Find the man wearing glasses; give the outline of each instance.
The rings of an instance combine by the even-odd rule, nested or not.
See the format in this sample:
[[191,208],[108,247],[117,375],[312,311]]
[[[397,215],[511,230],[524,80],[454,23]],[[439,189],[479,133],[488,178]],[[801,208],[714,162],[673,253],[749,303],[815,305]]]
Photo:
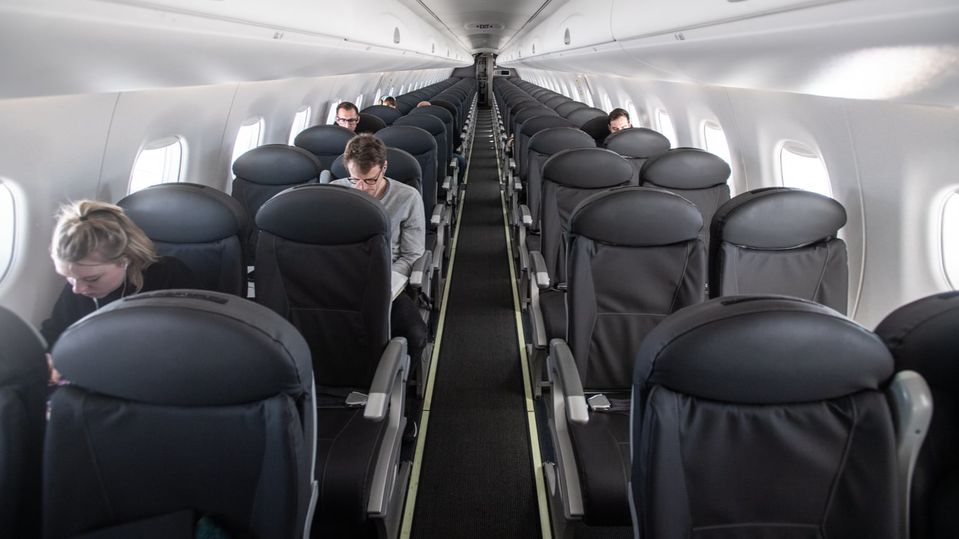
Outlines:
[[[348,142],[343,155],[343,161],[349,173],[349,178],[336,180],[330,184],[359,189],[379,200],[383,205],[390,219],[392,263],[392,271],[409,277],[414,263],[425,252],[425,216],[422,198],[417,189],[387,177],[387,150],[385,144],[373,135],[363,134],[355,137]],[[406,337],[410,356],[415,362],[419,360],[427,340],[427,328],[412,297],[402,292],[393,301],[391,311],[391,335]]]
[[349,130],[355,132],[358,123],[360,119],[359,111],[356,105],[350,102],[345,102],[345,101],[338,104],[335,118],[336,124]]

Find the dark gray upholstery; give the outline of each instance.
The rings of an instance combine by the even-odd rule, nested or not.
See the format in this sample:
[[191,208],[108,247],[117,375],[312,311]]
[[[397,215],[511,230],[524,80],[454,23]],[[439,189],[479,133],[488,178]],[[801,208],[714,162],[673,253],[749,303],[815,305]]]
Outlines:
[[803,300],[785,297],[740,296],[718,299],[680,311],[656,327],[645,339],[636,357],[631,413],[632,497],[636,529],[639,536],[660,538],[765,537],[789,538],[838,537],[898,538],[898,513],[895,432],[890,410],[882,392],[893,374],[892,358],[877,336],[827,307]]
[[556,127],[565,127],[574,128],[575,126],[570,122],[554,114],[555,115],[538,116],[525,121],[514,139],[514,155],[521,180],[525,183],[528,178],[528,155],[529,141],[532,136],[546,129]]
[[783,294],[816,301],[844,313],[847,306],[848,274],[845,243],[835,236],[846,221],[845,209],[836,201],[826,196],[792,188],[768,188],[743,193],[721,206],[712,219],[710,241],[710,295],[714,297],[747,293],[766,293]]
[[454,152],[454,143],[457,139],[458,133],[456,129],[456,121],[452,114],[446,109],[442,107],[434,105],[418,107],[409,112],[411,114],[426,114],[431,115],[442,120],[447,131],[447,155],[451,156]]
[[596,116],[583,123],[580,127],[583,131],[590,135],[596,142],[598,146],[602,146],[605,140],[610,134],[608,118],[607,116]]
[[435,138],[427,131],[421,128],[407,125],[394,125],[380,131],[376,136],[388,146],[402,149],[414,157],[420,164],[423,173],[422,182],[422,190],[424,202],[424,210],[427,216],[431,215],[436,204],[439,178],[438,173],[440,169],[437,158],[439,154]]
[[959,457],[959,344],[959,292],[954,291],[925,297],[898,308],[886,317],[876,328],[876,332],[892,353],[897,371],[908,370],[916,371],[925,378],[931,389],[934,407],[931,423],[915,467],[911,493],[910,527],[912,539],[937,539],[954,537],[959,527]]
[[360,113],[359,121],[356,126],[355,133],[358,134],[375,133],[381,129],[387,127],[387,125],[383,119],[376,115],[365,113]]
[[[705,223],[710,223],[714,214],[731,197],[727,183],[731,170],[728,164],[721,158],[706,151],[694,148],[676,148],[650,157],[640,169],[640,185],[667,189],[688,199],[700,209]],[[708,246],[710,239],[708,225],[703,232],[704,241]]]
[[586,103],[575,101],[569,101],[562,103],[555,107],[556,113],[562,117],[568,118],[571,113],[577,110],[581,109],[590,108]]
[[158,254],[176,257],[189,267],[196,278],[200,288],[233,294],[245,297],[247,288],[246,263],[253,255],[245,251],[253,228],[251,220],[239,201],[216,189],[202,185],[186,183],[169,183],[155,185],[131,194],[117,203],[154,243]]
[[589,108],[580,108],[571,112],[566,118],[567,119],[579,127],[584,126],[587,122],[596,118],[609,118],[606,112],[597,108],[587,107]]
[[[605,139],[603,147],[614,151],[630,161],[635,170],[634,184],[639,186],[639,173],[647,159],[663,153],[670,149],[670,142],[665,136],[653,130],[645,128],[628,128],[610,135]],[[704,221],[708,226],[709,221]]]
[[189,510],[195,519],[208,516],[233,537],[293,538],[302,536],[311,504],[315,401],[309,348],[295,328],[276,314],[245,299],[213,292],[173,290],[147,293],[121,299],[77,322],[63,334],[52,351],[57,369],[72,383],[53,394],[44,454],[44,537],[55,539],[125,525],[126,537],[140,537],[157,525],[156,519]]
[[363,109],[360,114],[370,114],[379,117],[387,126],[391,125],[397,119],[403,116],[403,115],[398,109],[383,105],[373,105]]
[[547,106],[555,110],[561,104],[572,100],[564,95],[558,94],[554,96],[549,98],[545,101],[543,103]]
[[447,131],[445,125],[442,120],[435,116],[428,114],[409,114],[398,119],[394,124],[396,126],[411,126],[423,129],[431,134],[434,138],[436,142],[437,152],[437,167],[438,171],[437,180],[442,185],[444,179],[450,173],[449,168],[449,164],[451,156],[449,146],[447,142]]
[[[527,157],[526,200],[533,220],[533,230],[539,230],[542,208],[543,188],[543,168],[548,159],[562,150],[595,148],[595,141],[588,135],[579,129],[570,127],[554,127],[541,130],[530,138],[529,143]],[[596,174],[596,169],[589,173],[590,177]],[[532,122],[527,122],[527,127]]]
[[46,345],[36,330],[14,313],[0,306],[0,376],[0,500],[0,529],[6,537],[40,537],[41,510],[41,470],[46,406],[48,371],[45,356]]
[[295,146],[305,149],[320,159],[324,170],[328,169],[335,157],[342,154],[347,144],[355,135],[354,131],[335,125],[316,125],[301,131],[294,139]]

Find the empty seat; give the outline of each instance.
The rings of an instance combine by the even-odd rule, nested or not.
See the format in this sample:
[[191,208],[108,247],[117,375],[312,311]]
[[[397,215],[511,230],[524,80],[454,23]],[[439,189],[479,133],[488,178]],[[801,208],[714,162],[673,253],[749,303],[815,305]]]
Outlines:
[[[436,141],[437,153],[436,161],[437,165],[437,181],[446,186],[451,186],[452,179],[448,178],[449,174],[449,164],[450,158],[446,127],[438,117],[427,114],[411,114],[400,118],[392,125],[397,126],[410,126],[420,128],[430,133]],[[438,194],[438,200],[445,200],[450,203],[452,194],[444,191],[440,197]]]
[[[635,169],[634,184],[639,186],[639,172],[646,160],[669,150],[670,142],[665,136],[653,130],[645,128],[628,128],[607,136],[604,142],[604,147],[616,152],[628,160]],[[710,223],[706,219],[704,223]]]
[[404,115],[398,109],[383,105],[372,105],[362,110],[360,114],[370,114],[379,117],[387,126],[391,125],[397,119]]
[[959,527],[959,437],[959,318],[959,292],[948,292],[919,299],[895,310],[878,325],[876,332],[892,353],[897,371],[908,370],[918,372],[929,384],[934,404],[934,411],[928,433],[918,457],[912,482],[909,520],[912,539],[936,539],[954,537]]
[[294,139],[295,146],[305,149],[317,157],[322,165],[322,170],[327,170],[334,159],[344,151],[347,143],[355,136],[354,132],[337,125],[316,125],[301,131]]
[[712,220],[709,249],[709,284],[711,297],[755,293],[783,294],[816,301],[845,314],[847,305],[848,273],[845,243],[836,236],[846,221],[846,213],[841,204],[831,198],[811,192],[789,188],[769,188],[746,192],[730,200],[718,209]]
[[365,113],[360,113],[359,121],[356,126],[355,132],[356,134],[367,133],[375,133],[381,129],[385,128],[387,125],[383,119],[376,115]]
[[117,203],[153,242],[159,255],[172,256],[181,260],[194,274],[198,287],[245,297],[247,285],[246,262],[249,258],[245,250],[252,226],[251,220],[239,201],[224,193],[208,186],[186,183],[169,183],[155,185],[124,197]]
[[304,536],[316,490],[311,477],[314,459],[315,400],[309,348],[294,326],[264,307],[234,296],[212,292],[173,290],[147,293],[121,299],[77,322],[60,337],[52,352],[56,367],[70,383],[53,394],[44,452],[44,536],[49,539],[72,537],[137,537],[194,538],[198,519],[216,526],[231,537],[292,539]]
[[578,127],[584,126],[587,122],[596,118],[609,118],[606,112],[597,108],[588,107],[586,108],[580,108],[573,111],[566,116],[568,120]]
[[[532,230],[539,230],[543,192],[543,168],[547,160],[561,151],[572,149],[595,148],[595,141],[588,135],[579,129],[568,127],[552,127],[538,132],[530,138],[528,147],[527,162],[526,203],[531,219]],[[588,175],[596,174],[595,170]]]
[[[698,234],[704,223],[694,205],[676,195],[659,190],[631,186],[604,191],[587,198],[574,210],[569,225],[569,277],[565,303],[569,321],[563,336],[550,342],[549,373],[552,382],[550,431],[557,451],[552,494],[554,521],[562,514],[594,526],[629,526],[630,520],[627,492],[630,464],[628,449],[629,398],[634,358],[647,333],[671,313],[704,300],[705,248]],[[566,406],[570,400],[580,403],[575,409]],[[559,521],[554,529],[562,529],[566,524]],[[585,409],[587,396],[592,412]]]
[[47,382],[50,376],[45,357],[46,346],[37,331],[14,313],[0,306],[0,376],[0,500],[0,527],[6,537],[40,537],[41,508],[41,471],[47,391]]
[[883,394],[893,375],[893,360],[877,336],[827,307],[796,298],[744,296],[718,299],[677,312],[647,335],[635,360],[631,414],[631,497],[637,535],[665,539],[699,537],[846,537],[899,538],[896,435],[890,407]]
[[596,116],[589,119],[579,126],[582,130],[594,138],[598,146],[601,146],[610,134],[608,117],[604,115],[605,116]]
[[574,101],[566,101],[568,102],[561,103],[555,107],[556,113],[562,117],[566,118],[573,112],[580,109],[591,108],[585,103]]

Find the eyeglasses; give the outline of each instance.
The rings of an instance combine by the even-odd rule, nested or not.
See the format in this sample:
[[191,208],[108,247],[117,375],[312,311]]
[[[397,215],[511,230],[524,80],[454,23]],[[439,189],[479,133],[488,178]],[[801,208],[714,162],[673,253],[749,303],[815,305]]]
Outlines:
[[336,117],[336,122],[351,123],[349,124],[357,123],[359,122],[359,118],[348,118]]
[[367,178],[363,179],[350,177],[348,179],[354,186],[361,182],[369,186],[375,185],[380,178],[385,172],[387,166],[383,166],[380,171],[375,177],[371,178]]

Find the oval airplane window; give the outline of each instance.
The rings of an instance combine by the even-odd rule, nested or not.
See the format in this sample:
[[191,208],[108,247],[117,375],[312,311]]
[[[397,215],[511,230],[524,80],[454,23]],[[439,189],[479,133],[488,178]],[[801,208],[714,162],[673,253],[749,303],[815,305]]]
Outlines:
[[182,168],[182,159],[184,144],[179,137],[174,136],[155,141],[148,144],[141,150],[136,159],[130,178],[128,194],[136,192],[152,185],[178,182]]
[[231,162],[231,170],[234,162],[243,154],[259,146],[261,141],[264,122],[263,118],[258,117],[244,122],[238,131],[235,141]]
[[338,98],[331,103],[326,121],[326,125],[333,125],[335,122],[337,107],[342,100]]
[[16,225],[15,201],[11,190],[0,180],[0,281],[2,281],[9,269],[13,260]]
[[[728,142],[721,127],[718,123],[706,120],[703,124],[703,145],[705,150],[725,160],[728,165],[732,166],[731,153],[729,149]],[[731,175],[727,182],[730,192],[730,196],[736,196],[735,186]]]
[[609,112],[612,111],[613,107],[611,100],[608,94],[603,93],[601,100],[605,111]]
[[657,130],[669,140],[672,148],[678,147],[677,135],[670,116],[665,110],[660,108],[656,110],[656,118]]
[[375,95],[375,97],[373,103],[375,105],[381,105],[381,97],[383,97],[382,90],[381,88],[377,88]]
[[289,139],[289,145],[293,146],[295,138],[299,133],[307,128],[311,119],[311,106],[302,106],[295,114],[291,127]]
[[805,146],[794,142],[786,142],[780,150],[780,173],[783,186],[797,188],[832,197],[832,190],[827,170],[819,154]]
[[959,192],[952,192],[946,199],[943,206],[942,215],[941,249],[943,268],[947,279],[953,289],[959,289]]
[[362,110],[364,98],[364,94],[359,94],[361,95],[358,95],[354,103],[356,106],[358,110]]
[[635,104],[630,100],[626,102],[625,107],[629,115],[630,120],[630,124],[634,127],[642,127],[638,113]]

